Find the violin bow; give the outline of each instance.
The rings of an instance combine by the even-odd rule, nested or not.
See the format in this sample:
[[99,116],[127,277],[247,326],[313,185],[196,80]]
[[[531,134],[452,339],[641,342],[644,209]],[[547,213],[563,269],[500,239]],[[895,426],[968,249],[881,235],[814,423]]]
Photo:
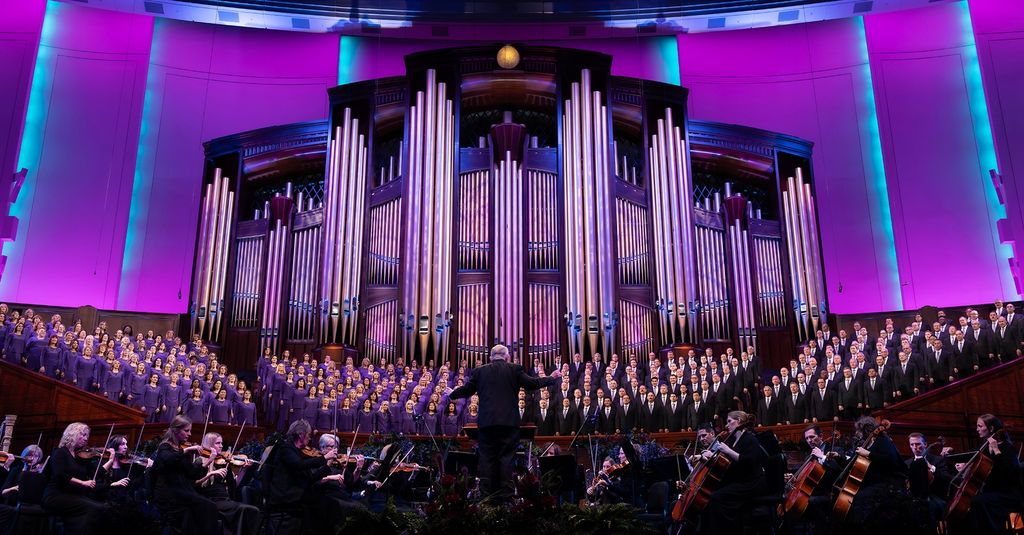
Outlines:
[[233,456],[236,451],[242,435],[245,425],[245,421],[243,421],[239,430],[238,434],[230,452]]
[[[140,429],[138,438],[136,446],[134,450],[133,454],[138,455],[139,449],[140,448],[146,424],[144,421]],[[128,473],[126,477],[130,477],[132,469],[135,463],[129,463],[129,468]]]
[[91,479],[95,480],[98,476],[99,468],[103,465],[103,458],[102,453],[106,450],[106,445],[109,441],[113,431],[116,424],[112,423],[106,440],[104,442],[102,447],[100,448],[101,452],[98,460],[96,469],[94,473],[94,477]]
[[357,438],[359,430],[359,426],[358,423],[353,434],[353,437],[352,442],[350,446],[347,451],[346,455],[350,455],[354,448]]
[[207,431],[210,418],[210,416],[212,409],[212,402],[208,408],[204,425],[202,436],[199,441],[202,442],[202,438],[206,437],[205,436]]

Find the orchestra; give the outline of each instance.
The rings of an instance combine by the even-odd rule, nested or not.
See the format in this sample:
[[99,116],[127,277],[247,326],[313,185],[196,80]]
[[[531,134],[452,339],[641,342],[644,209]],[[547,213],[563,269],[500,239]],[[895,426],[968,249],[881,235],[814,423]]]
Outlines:
[[[953,383],[996,363],[982,353],[967,358],[963,331],[936,336],[914,324],[888,344],[882,330],[871,359],[858,353],[869,344],[862,329],[845,353],[811,339],[788,367],[761,375],[759,359],[744,351],[733,360],[726,351],[719,362],[695,351],[665,365],[653,355],[646,370],[633,358],[624,367],[618,355],[564,364],[558,374],[538,362],[523,381],[538,389],[518,388],[512,418],[543,432],[537,435],[570,437],[579,444],[607,435],[695,431],[695,441],[682,440],[679,476],[655,473],[634,454],[639,445],[623,438],[616,450],[577,455],[578,480],[565,483],[565,498],[593,508],[615,503],[642,506],[650,487],[672,478],[679,493],[668,500],[665,513],[674,533],[740,533],[759,504],[773,503],[772,529],[800,533],[867,533],[878,530],[880,519],[913,518],[930,534],[1005,534],[1024,509],[1019,446],[1010,428],[992,413],[974,417],[975,446],[959,452],[943,439],[902,427],[896,435],[908,456],[901,456],[889,422],[871,414],[904,398]],[[478,394],[465,388],[473,366],[442,367],[363,362],[358,366],[264,354],[252,390],[220,366],[198,340],[194,342],[206,361],[168,368],[159,358],[124,363],[144,379],[117,394],[117,365],[98,366],[90,373],[70,372],[88,384],[109,384],[97,393],[135,404],[152,420],[168,422],[155,451],[141,452],[142,429],[133,448],[123,430],[90,448],[91,428],[80,422],[70,424],[49,456],[32,444],[16,455],[0,451],[3,474],[0,533],[30,533],[31,521],[16,518],[14,506],[35,504],[60,521],[64,534],[108,533],[117,509],[127,504],[150,503],[167,527],[187,533],[331,533],[354,515],[381,508],[388,498],[413,511],[423,503],[412,490],[414,478],[429,486],[437,484],[456,436],[463,436],[469,414],[487,416]],[[267,444],[261,462],[236,453],[242,429],[230,449],[219,432],[204,433],[199,444],[189,444],[193,424],[186,414],[215,422],[288,424],[282,440]],[[781,493],[771,489],[770,438],[778,425],[802,425],[801,457],[788,466]],[[414,450],[392,443],[366,456],[353,451],[367,430],[380,436],[431,438],[436,457],[409,459]],[[559,448],[550,445],[537,455],[521,440],[518,445],[529,461],[515,473],[540,475],[542,463],[528,462]],[[343,444],[340,433],[353,433],[351,444]],[[76,359],[97,359],[87,350]],[[254,408],[236,418],[246,403]],[[259,417],[251,399],[260,399]]]

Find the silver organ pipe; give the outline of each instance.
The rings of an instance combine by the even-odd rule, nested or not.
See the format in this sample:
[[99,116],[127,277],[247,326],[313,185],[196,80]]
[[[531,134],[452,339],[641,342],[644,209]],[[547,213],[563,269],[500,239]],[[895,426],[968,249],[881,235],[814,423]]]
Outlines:
[[539,358],[546,368],[552,366],[556,358],[560,353],[559,331],[560,327],[559,314],[559,285],[540,283],[530,283],[529,288],[528,334],[529,348],[528,361],[523,365],[531,366],[534,359]]
[[824,297],[824,291],[819,275],[821,268],[818,247],[815,217],[810,185],[804,182],[801,169],[797,168],[795,177],[788,177],[786,190],[782,193],[786,238],[790,261],[790,269],[794,298],[794,311],[799,339],[806,339],[813,335],[819,323],[821,312],[819,306]]
[[214,173],[213,182],[207,186],[206,193],[203,200],[196,266],[197,274],[192,299],[195,316],[193,320],[193,332],[201,335],[204,339],[214,341],[219,339],[227,271],[228,249],[231,243],[230,237],[232,228],[231,220],[234,209],[234,192],[229,191],[230,179],[222,176],[222,170],[218,168]]
[[664,315],[661,343],[665,345],[694,340],[694,327],[688,316],[690,305],[694,300],[696,282],[692,268],[696,261],[693,255],[694,245],[691,237],[695,235],[693,218],[691,213],[693,184],[687,169],[687,148],[681,127],[675,124],[671,108],[666,108],[664,118],[657,120],[656,133],[652,135],[649,151],[652,217],[655,222],[655,252],[658,275],[656,282],[655,295]]
[[530,190],[529,197],[531,203],[530,212],[529,237],[528,247],[529,259],[528,269],[532,271],[541,271],[556,270],[558,266],[558,243],[556,213],[556,175],[547,172],[535,170],[527,170],[527,177]]
[[397,312],[397,300],[393,299],[368,307],[366,311],[365,336],[365,356],[369,357],[372,362],[378,362],[382,358],[389,362],[393,362],[396,355],[394,319]]
[[280,336],[281,291],[283,282],[283,276],[286,254],[286,242],[289,233],[287,225],[279,218],[275,218],[268,238],[269,246],[267,259],[261,327],[260,331],[261,347],[269,347],[275,353],[279,350]]
[[398,263],[400,232],[401,198],[395,198],[370,209],[369,216],[368,284],[375,286],[396,286],[398,281]]
[[616,220],[618,236],[618,282],[622,285],[644,285],[649,283],[648,277],[649,269],[648,263],[647,212],[645,208],[629,201],[616,198]]
[[472,363],[479,359],[486,359],[490,349],[490,341],[488,337],[488,325],[490,285],[486,283],[474,283],[457,285],[457,295],[459,315],[459,326],[456,353],[459,360],[466,359]]
[[[608,213],[610,206],[608,187],[609,165],[608,117],[600,91],[591,91],[590,71],[583,69],[580,82],[572,84],[569,99],[565,101],[562,134],[564,177],[566,256],[566,297],[570,353],[585,348],[608,355],[614,345],[614,329],[603,329],[615,313],[613,297],[614,279],[612,242]],[[580,331],[571,326],[578,317],[583,325]]]
[[[739,214],[733,214],[727,217],[727,225],[729,237],[730,258],[732,270],[732,286],[736,297],[735,306],[737,333],[737,341],[742,349],[753,345],[756,349],[756,329],[753,296],[753,287],[751,281],[751,260],[748,244],[748,230],[743,228],[744,218],[746,210]],[[740,199],[733,198],[729,201],[735,201]]]
[[258,307],[261,294],[261,277],[264,254],[264,235],[246,237],[237,239],[236,252],[235,288],[233,294],[233,308],[232,327],[253,328],[258,327],[259,311]]
[[458,247],[458,266],[461,271],[487,271],[489,267],[490,239],[489,233],[490,225],[489,194],[490,173],[486,169],[463,173],[460,178],[460,216],[459,220],[460,236]]
[[785,295],[780,256],[781,244],[779,238],[775,237],[754,235],[753,239],[757,270],[757,278],[760,324],[764,326],[784,326],[786,321],[784,316],[786,307],[784,300]]
[[293,242],[291,280],[289,286],[289,307],[288,340],[310,340],[313,335],[313,319],[316,308],[318,285],[314,278],[319,271],[321,238],[321,225],[293,231]]
[[454,162],[454,116],[446,85],[436,81],[436,71],[427,70],[425,91],[418,91],[409,113],[408,173],[406,177],[404,194],[406,215],[405,246],[402,255],[404,285],[401,304],[407,327],[403,351],[405,357],[423,362],[431,349],[436,354],[446,352],[451,312],[450,306],[452,190]]
[[355,345],[359,305],[359,291],[363,236],[368,154],[364,135],[359,133],[359,118],[352,118],[352,110],[345,107],[340,125],[336,127],[328,144],[327,169],[324,188],[325,204],[323,219],[324,238],[323,247],[324,266],[321,287],[324,302],[321,311],[321,342]]
[[496,318],[495,331],[497,342],[509,345],[514,357],[523,341],[523,325],[522,327],[524,284],[523,260],[523,170],[507,151],[505,157],[493,170],[495,178],[494,183],[498,201],[506,207],[495,211],[496,222],[495,231],[494,265]]
[[645,362],[648,357],[648,353],[655,351],[655,342],[652,336],[652,309],[645,305],[626,300],[620,300],[619,305],[623,339],[622,346],[622,352],[628,361],[629,356],[636,356],[640,362]]
[[730,339],[730,303],[728,295],[726,263],[728,259],[725,252],[725,231],[717,226],[723,223],[721,213],[705,211],[705,216],[712,224],[696,226],[697,244],[697,265],[701,290],[700,300],[702,304],[701,313],[703,328],[703,335],[706,340],[715,340]]

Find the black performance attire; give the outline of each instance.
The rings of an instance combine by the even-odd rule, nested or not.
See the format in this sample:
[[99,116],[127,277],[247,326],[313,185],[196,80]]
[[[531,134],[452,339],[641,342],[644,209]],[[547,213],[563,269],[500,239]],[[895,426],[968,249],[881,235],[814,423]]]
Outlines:
[[701,520],[700,532],[706,534],[731,533],[740,533],[742,526],[742,517],[744,509],[749,509],[750,501],[765,493],[765,482],[764,465],[767,459],[767,454],[751,429],[741,431],[730,447],[738,453],[738,459],[731,462],[724,475],[719,488],[712,493]]
[[157,506],[163,514],[182,515],[188,514],[194,532],[203,535],[218,535],[218,510],[214,502],[200,495],[196,490],[195,482],[207,474],[207,469],[194,461],[192,455],[183,453],[180,448],[163,441],[158,447],[150,475],[154,486],[153,497]]
[[486,483],[484,487],[488,492],[496,492],[512,479],[512,460],[518,444],[520,420],[517,395],[520,388],[533,390],[558,384],[559,380],[553,377],[543,378],[530,377],[520,366],[497,359],[485,365],[474,369],[468,382],[451,393],[450,399],[468,398],[475,393],[479,395],[478,438],[480,459],[479,473],[482,480]]
[[[303,455],[290,440],[284,440],[274,447],[264,464],[261,476],[267,504],[277,510],[291,510],[287,517],[275,522],[271,517],[270,522],[280,523],[279,533],[295,533],[299,530],[296,523],[300,515],[315,519],[320,513],[314,500],[305,499],[309,491],[314,491],[315,473],[326,465],[324,457],[312,457]],[[303,524],[311,524],[303,520]]]
[[102,515],[106,512],[107,508],[103,503],[93,500],[88,496],[91,490],[71,483],[72,477],[86,482],[93,479],[94,472],[89,461],[77,459],[67,447],[59,447],[53,451],[45,469],[48,480],[43,497],[43,506],[47,511],[58,515],[62,518],[66,535],[91,534]]
[[242,534],[256,533],[259,522],[259,509],[251,505],[244,504],[233,499],[237,494],[237,487],[235,478],[228,465],[226,477],[216,476],[209,479],[207,483],[199,487],[198,493],[213,502],[225,524],[231,532]]
[[[896,447],[887,434],[881,433],[868,448],[870,464],[858,491],[853,501],[845,523],[841,528],[847,533],[862,533],[870,526],[884,525],[891,520],[902,515],[905,519],[910,511],[898,509],[909,504],[907,488],[907,466],[900,456]],[[845,482],[837,481],[840,485]]]
[[1017,447],[1007,440],[999,441],[999,455],[992,456],[988,450],[987,441],[983,447],[983,454],[987,455],[993,460],[993,468],[982,489],[971,501],[967,519],[967,531],[957,529],[958,533],[998,534],[1006,533],[1005,524],[1011,512],[1020,512],[1024,502],[1021,486],[1021,467],[1017,457]]

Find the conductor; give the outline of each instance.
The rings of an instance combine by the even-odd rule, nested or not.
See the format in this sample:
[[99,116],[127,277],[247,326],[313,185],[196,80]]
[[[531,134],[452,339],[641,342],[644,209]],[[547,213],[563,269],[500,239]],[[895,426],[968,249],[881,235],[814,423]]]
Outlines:
[[476,393],[479,397],[478,435],[479,455],[479,472],[484,490],[491,493],[501,490],[504,485],[512,480],[512,460],[519,440],[520,422],[517,402],[519,389],[536,390],[543,387],[558,384],[559,371],[547,378],[538,378],[528,375],[520,365],[508,363],[509,351],[505,345],[495,345],[490,352],[490,363],[474,369],[468,382],[450,393],[450,399],[466,398]]

